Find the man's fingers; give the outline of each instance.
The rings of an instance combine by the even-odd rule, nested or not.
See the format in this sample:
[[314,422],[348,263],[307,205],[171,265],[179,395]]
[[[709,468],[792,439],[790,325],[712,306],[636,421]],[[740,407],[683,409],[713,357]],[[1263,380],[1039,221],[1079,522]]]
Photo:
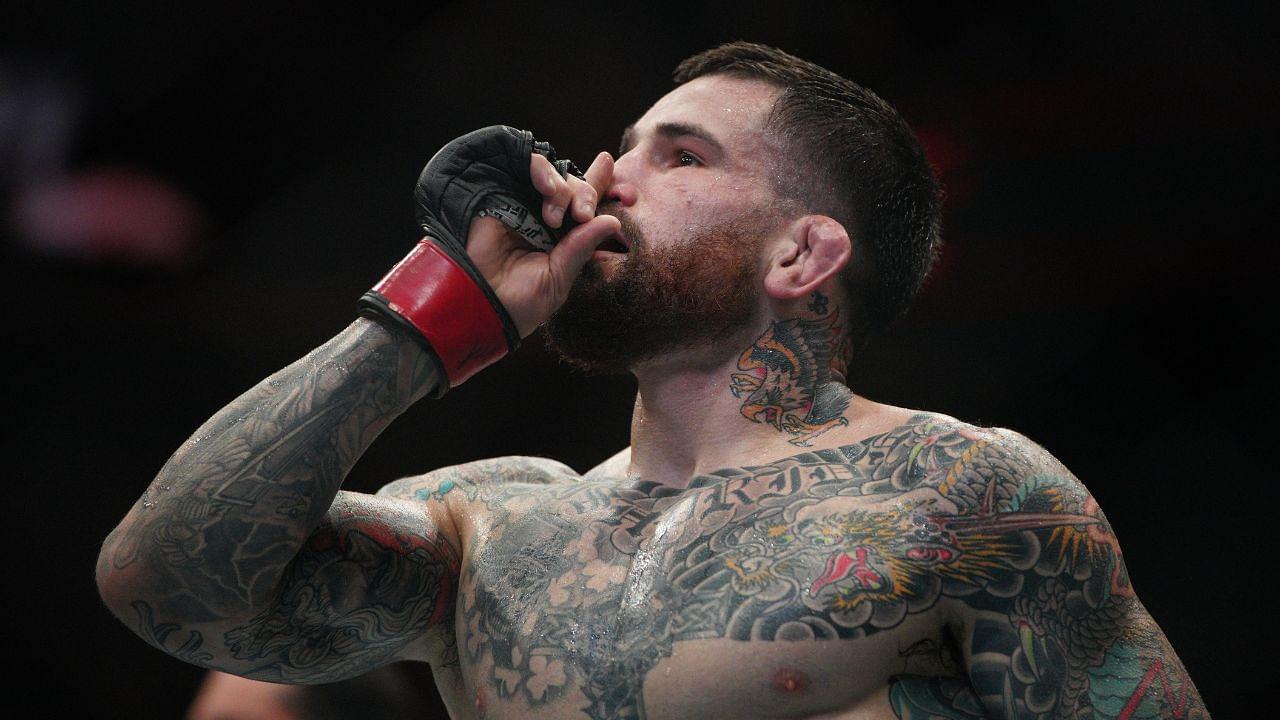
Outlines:
[[589,184],[574,176],[570,175],[561,179],[555,194],[544,201],[543,212],[545,221],[552,227],[560,227],[566,213],[570,213],[580,222],[585,222],[594,216],[596,197],[595,190]]
[[600,152],[584,174],[586,181],[595,189],[598,198],[606,195],[608,189],[612,182],[614,163],[612,156],[607,152]]
[[551,227],[556,228],[561,226],[566,209],[572,199],[572,193],[568,180],[562,177],[550,162],[541,154],[533,153],[530,162],[530,176],[534,186],[543,196],[542,217],[544,222]]
[[594,188],[586,182],[573,178],[570,182],[573,194],[571,209],[572,216],[580,223],[590,220],[595,214],[597,194]]
[[571,215],[580,222],[585,222],[593,217],[600,198],[604,197],[607,190],[612,181],[613,161],[608,152],[600,152],[584,174],[585,181],[574,179],[570,180],[574,195]]
[[594,215],[599,198],[603,197],[612,181],[613,159],[608,152],[600,152],[584,175],[585,181],[572,176],[562,177],[545,157],[536,153],[531,156],[530,173],[534,186],[544,197],[542,216],[545,223],[554,228],[561,227],[566,212],[581,223],[590,220]]
[[564,237],[549,253],[550,268],[561,297],[567,292],[574,279],[589,259],[597,246],[607,238],[621,231],[621,223],[615,216],[601,214],[576,228]]
[[532,153],[530,165],[530,177],[535,188],[545,197],[555,195],[562,180],[559,174],[545,156],[538,153]]

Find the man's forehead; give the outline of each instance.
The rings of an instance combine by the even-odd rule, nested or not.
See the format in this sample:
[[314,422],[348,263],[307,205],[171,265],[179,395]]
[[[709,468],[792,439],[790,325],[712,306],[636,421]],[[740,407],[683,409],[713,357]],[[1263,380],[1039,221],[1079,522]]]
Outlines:
[[779,88],[763,81],[719,75],[700,77],[680,85],[662,97],[639,119],[623,132],[623,146],[632,146],[640,136],[657,132],[662,128],[674,126],[698,129],[712,136],[725,145],[739,145],[759,138]]

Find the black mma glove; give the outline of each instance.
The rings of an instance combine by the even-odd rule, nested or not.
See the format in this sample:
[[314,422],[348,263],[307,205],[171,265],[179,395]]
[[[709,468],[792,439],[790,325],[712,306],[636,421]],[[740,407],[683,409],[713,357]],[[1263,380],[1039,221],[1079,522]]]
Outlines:
[[534,140],[532,133],[505,126],[489,126],[454,139],[434,155],[420,174],[414,197],[417,219],[425,235],[416,247],[358,302],[361,314],[379,318],[408,330],[438,362],[448,380],[433,393],[437,397],[519,346],[519,335],[510,316],[465,251],[471,221],[478,215],[490,215],[543,251],[549,250],[576,225],[566,213],[562,228],[551,228],[541,221],[542,195],[534,188],[529,172],[532,153],[543,154],[562,175],[583,176],[570,160],[557,160],[551,144]]

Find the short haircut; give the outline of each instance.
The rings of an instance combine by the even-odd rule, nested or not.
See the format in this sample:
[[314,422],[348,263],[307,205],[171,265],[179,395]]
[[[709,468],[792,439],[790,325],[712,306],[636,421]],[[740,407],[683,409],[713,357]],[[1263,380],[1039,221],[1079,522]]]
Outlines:
[[853,346],[859,348],[907,312],[936,257],[940,244],[941,190],[915,133],[891,106],[869,90],[819,66],[769,46],[736,41],[689,57],[679,64],[672,75],[678,85],[702,76],[719,75],[764,81],[781,89],[765,124],[784,157],[773,159],[779,172],[773,173],[774,193],[784,202],[798,204],[804,211],[828,215],[843,224],[852,236],[854,256],[840,280],[849,308],[845,318]]

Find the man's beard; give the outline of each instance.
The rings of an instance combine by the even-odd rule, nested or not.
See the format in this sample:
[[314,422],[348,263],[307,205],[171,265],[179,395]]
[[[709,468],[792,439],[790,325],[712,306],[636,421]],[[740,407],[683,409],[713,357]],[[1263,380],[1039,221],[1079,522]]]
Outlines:
[[[771,229],[765,225],[766,213],[753,213],[706,229],[671,247],[655,249],[625,211],[618,209],[608,212],[618,217],[631,249],[608,279],[597,262],[589,262],[576,280],[563,306],[550,318],[545,331],[548,344],[566,362],[590,374],[622,373],[645,361],[677,351],[705,349],[717,357],[726,353],[725,341],[753,322],[758,310],[758,252],[761,238]],[[727,353],[736,355],[741,349],[727,348]]]

